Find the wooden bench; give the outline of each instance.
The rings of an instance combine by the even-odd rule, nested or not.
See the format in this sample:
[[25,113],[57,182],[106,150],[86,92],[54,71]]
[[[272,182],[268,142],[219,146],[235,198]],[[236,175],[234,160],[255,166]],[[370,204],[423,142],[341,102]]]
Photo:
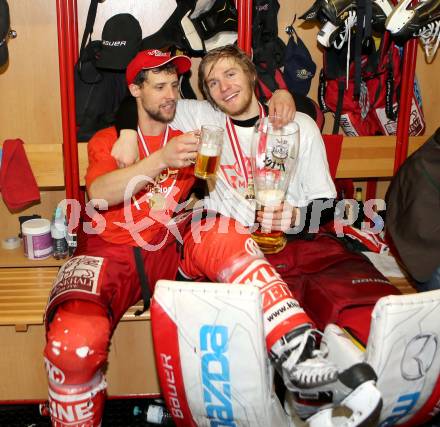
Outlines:
[[[0,354],[0,401],[43,400],[47,399],[47,383],[43,363],[42,353],[45,341],[43,319],[45,306],[52,284],[59,267],[38,266],[40,267],[0,267],[0,340],[2,347]],[[152,350],[152,343],[149,312],[139,317],[134,317],[134,310],[140,307],[133,307],[125,314],[112,339],[107,376],[109,383],[109,394],[114,396],[131,395],[159,395],[159,389]]]
[[[49,292],[61,262],[51,259],[40,261],[30,261],[23,256],[22,247],[14,251],[0,250],[0,341],[4,350],[0,353],[0,401],[13,400],[45,400],[47,393],[46,380],[43,364],[42,353],[45,341],[43,321],[44,311]],[[109,359],[109,369],[107,373],[109,385],[109,394],[114,396],[131,395],[156,395],[160,392],[156,375],[152,347],[149,312],[137,318],[133,313],[137,307],[132,307],[124,316],[113,337]],[[351,137],[344,138],[340,161],[336,176],[340,178],[390,178],[393,174],[395,137]],[[39,187],[46,189],[64,188],[62,144],[26,144],[25,149]],[[86,144],[79,144],[79,161],[80,177],[84,176],[87,164]],[[403,293],[415,292],[410,284],[404,279],[392,280]],[[424,137],[410,138],[409,154],[425,142]],[[84,185],[84,178],[79,184]]]

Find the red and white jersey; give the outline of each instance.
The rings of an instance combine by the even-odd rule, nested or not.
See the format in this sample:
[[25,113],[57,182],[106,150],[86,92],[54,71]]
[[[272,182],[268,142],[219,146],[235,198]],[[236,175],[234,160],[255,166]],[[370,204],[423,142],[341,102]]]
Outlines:
[[[158,235],[164,231],[174,214],[181,210],[183,205],[179,205],[189,194],[195,181],[193,166],[174,170],[167,168],[157,178],[156,190],[160,193],[164,201],[164,206],[160,209],[152,209],[149,202],[153,196],[155,186],[152,179],[143,189],[131,197],[130,203],[125,207],[123,203],[112,206],[105,210],[93,211],[90,215],[93,221],[93,229],[99,224],[106,224],[99,236],[111,243],[136,245],[144,247],[146,243],[150,243],[156,240]],[[118,169],[116,161],[111,154],[111,150],[117,138],[115,127],[110,127],[97,132],[88,143],[88,155],[89,163],[86,175],[86,185],[89,189],[93,181],[100,176]],[[144,137],[148,139],[148,153],[139,145],[141,159],[162,147],[164,136],[168,140],[182,133],[170,127],[168,132],[164,135]]]
[[[234,125],[234,129],[239,142],[239,148],[234,142],[227,130],[227,116],[222,112],[213,108],[207,101],[179,100],[177,104],[177,113],[172,126],[185,132],[197,129],[206,124],[213,124],[225,128],[224,141],[221,157],[221,163],[215,182],[210,182],[210,196],[206,203],[206,207],[217,211],[227,216],[232,217],[244,225],[250,225],[254,223],[255,215],[255,203],[246,199],[247,183],[246,174],[251,174],[250,155],[253,126],[245,127]],[[297,172],[289,186],[286,198],[293,205],[299,207],[306,206],[311,200],[319,198],[332,198],[336,196],[336,191],[330,175],[325,149],[319,129],[312,118],[298,111],[294,117],[300,128],[300,141],[299,164]]]

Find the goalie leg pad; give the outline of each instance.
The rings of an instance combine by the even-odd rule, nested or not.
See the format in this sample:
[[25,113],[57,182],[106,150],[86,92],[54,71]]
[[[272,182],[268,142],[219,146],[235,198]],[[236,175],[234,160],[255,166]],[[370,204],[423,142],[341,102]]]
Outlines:
[[272,393],[272,371],[268,362],[264,339],[260,292],[256,287],[230,284],[198,283],[159,281],[156,287],[151,307],[152,329],[158,375],[167,405],[178,427],[204,425],[209,421],[210,425],[262,427],[275,426],[288,427],[288,421],[277,398]]
[[383,395],[384,405],[381,416],[381,424],[386,425],[398,424],[416,425],[412,421],[420,418],[426,419],[430,414],[434,415],[440,398],[440,390],[438,386],[440,370],[440,326],[438,320],[438,315],[440,308],[440,290],[416,294],[385,297],[378,301],[372,315],[372,325],[367,347],[367,361],[373,366],[378,376],[377,386]]
[[426,402],[416,414],[406,422],[400,426],[405,427],[410,427],[423,425],[440,413],[440,377],[438,377],[437,382],[435,386],[431,395]]

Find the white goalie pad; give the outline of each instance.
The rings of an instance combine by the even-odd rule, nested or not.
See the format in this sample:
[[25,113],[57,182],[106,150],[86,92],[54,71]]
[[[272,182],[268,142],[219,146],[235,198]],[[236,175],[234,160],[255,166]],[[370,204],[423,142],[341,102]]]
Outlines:
[[440,290],[408,295],[390,296],[380,299],[376,305],[372,314],[372,325],[367,347],[366,359],[374,368],[378,377],[377,385],[383,396],[384,405],[381,416],[382,425],[401,424],[411,419],[422,407],[431,396],[437,382],[440,371]]
[[440,290],[408,295],[394,295],[382,298],[377,303],[372,314],[371,330],[366,351],[362,350],[351,337],[336,325],[328,325],[325,331],[321,346],[325,346],[329,353],[328,358],[342,368],[364,361],[368,362],[375,370],[378,377],[377,386],[382,395],[383,403],[380,419],[380,427],[405,424],[413,426],[420,425],[422,420],[426,421],[436,413],[440,400],[439,376],[440,372]]
[[160,281],[156,285],[151,309],[152,327],[157,369],[163,394],[177,426],[247,426],[251,427],[288,426],[289,422],[278,400],[272,391],[273,373],[268,360],[264,339],[261,300],[259,290],[254,286],[225,284]]

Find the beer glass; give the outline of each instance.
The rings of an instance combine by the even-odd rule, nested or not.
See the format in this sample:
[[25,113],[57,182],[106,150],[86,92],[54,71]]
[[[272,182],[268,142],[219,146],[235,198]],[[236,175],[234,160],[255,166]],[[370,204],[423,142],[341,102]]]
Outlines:
[[[295,174],[298,165],[299,143],[299,125],[293,121],[282,127],[276,128],[273,124],[274,117],[269,117],[260,118],[254,128],[251,149],[251,160],[254,190],[258,209],[264,210],[265,207],[274,207],[280,205],[284,200],[287,189]],[[274,231],[261,229],[261,225],[252,235],[253,239],[257,242],[264,253],[276,253],[282,250],[287,242],[283,231]]]
[[223,142],[223,136],[224,132],[223,128],[213,125],[203,125],[201,129],[201,138],[195,165],[194,173],[198,178],[207,179],[215,176],[220,160],[221,150]]

